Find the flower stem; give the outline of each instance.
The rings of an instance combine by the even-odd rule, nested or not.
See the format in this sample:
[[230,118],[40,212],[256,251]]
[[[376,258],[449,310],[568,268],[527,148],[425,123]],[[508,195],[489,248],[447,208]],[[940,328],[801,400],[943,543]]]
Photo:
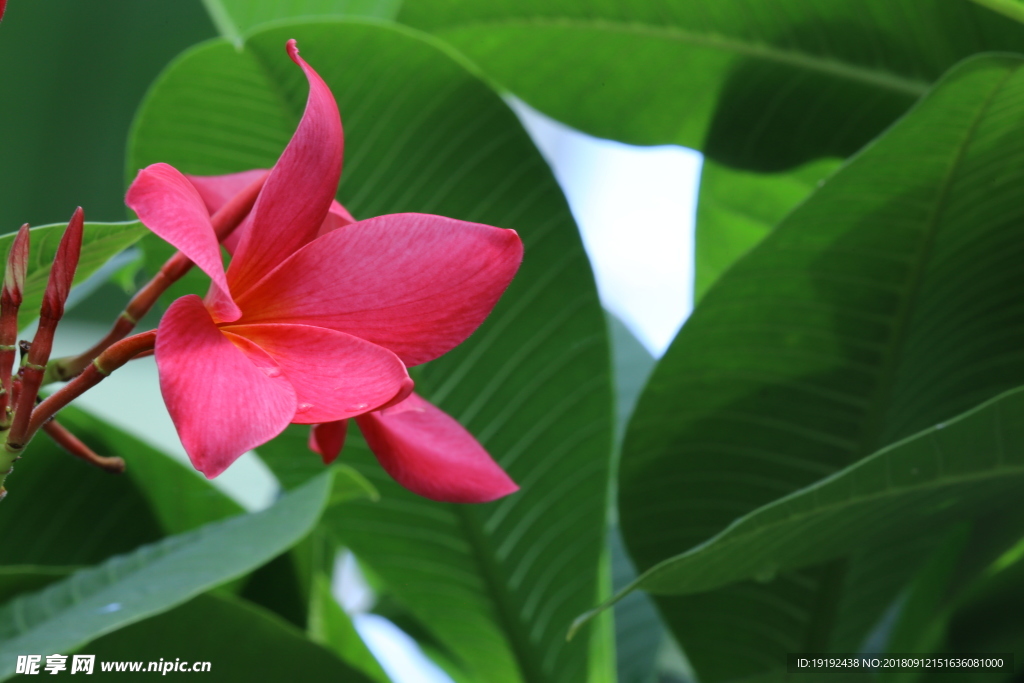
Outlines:
[[[164,292],[191,269],[194,264],[181,252],[177,252],[162,266],[160,270],[143,288],[139,290],[116,320],[108,334],[88,350],[77,356],[55,359],[47,365],[45,383],[68,380],[79,375],[105,350],[131,333],[140,319],[149,312]],[[211,219],[218,242],[222,241],[238,227],[250,212],[268,176],[269,172],[251,183],[213,215]]]
[[125,461],[119,457],[108,457],[98,455],[94,452],[66,428],[53,419],[43,425],[42,430],[60,446],[72,455],[107,472],[117,474],[123,473],[125,469]]
[[156,339],[156,331],[147,331],[122,340],[113,344],[99,355],[84,371],[33,409],[24,437],[15,442],[13,427],[6,435],[6,442],[0,450],[0,501],[7,494],[3,486],[6,477],[13,470],[13,464],[21,457],[21,453],[34,434],[51,420],[64,407],[87,390],[100,382],[112,372],[140,354],[146,354],[154,348]]

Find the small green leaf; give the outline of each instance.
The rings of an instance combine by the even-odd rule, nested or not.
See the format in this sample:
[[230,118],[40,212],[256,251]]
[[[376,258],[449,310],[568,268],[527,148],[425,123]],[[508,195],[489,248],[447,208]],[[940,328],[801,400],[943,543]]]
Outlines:
[[274,506],[262,512],[231,518],[139,548],[128,555],[116,556],[95,567],[83,569],[39,592],[21,595],[0,608],[0,681],[13,675],[17,654],[40,652],[70,652],[93,639],[172,608],[212,588],[243,575],[294,545],[313,529],[325,507],[332,482],[327,473],[282,498]]
[[[112,257],[132,245],[149,232],[137,221],[118,223],[86,223],[80,258],[74,281],[75,285],[81,283],[98,270]],[[37,317],[57,247],[66,227],[64,223],[34,227],[30,232],[30,257],[24,292],[24,300],[19,310],[19,330]],[[14,239],[15,232],[0,237],[0,257],[4,263]]]

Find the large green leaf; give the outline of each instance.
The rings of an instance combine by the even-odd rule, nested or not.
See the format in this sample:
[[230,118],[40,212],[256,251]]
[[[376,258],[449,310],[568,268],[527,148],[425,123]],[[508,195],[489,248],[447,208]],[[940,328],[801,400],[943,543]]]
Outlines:
[[[951,72],[917,108],[837,173],[712,287],[658,366],[639,403],[626,438],[621,468],[620,513],[626,542],[641,571],[707,540],[740,516],[829,475],[898,440],[951,417],[1024,382],[1024,283],[1018,275],[1024,248],[1018,229],[1024,213],[1016,188],[1024,178],[1024,76],[1015,57],[973,59]],[[691,597],[659,598],[659,606],[705,681],[718,680],[778,666],[780,654],[807,646],[828,646],[852,619],[868,628],[920,562],[919,539],[774,578],[766,569],[759,579]]]
[[[19,310],[19,327],[23,327],[37,317],[48,279],[51,266],[60,240],[67,226],[67,222],[32,228],[30,232],[30,255],[24,291],[24,300]],[[79,284],[102,267],[109,259],[135,243],[148,232],[138,221],[118,223],[86,223],[79,263],[74,282]],[[15,232],[0,237],[0,257],[5,261],[14,239]]]
[[180,50],[215,33],[198,0],[105,0],[96,3],[77,0],[48,0],[44,2],[9,2],[0,35],[0,142],[0,232],[10,232],[26,221],[37,224],[67,220],[77,204],[84,207],[87,219],[111,221],[125,218],[123,184],[125,143],[131,119],[144,92],[159,70]]
[[1024,43],[1024,27],[965,0],[722,0],[599,2],[567,0],[419,0],[404,3],[397,19],[442,37],[470,58],[492,78],[537,109],[590,134],[637,144],[677,144],[700,149],[719,161],[760,170],[783,169],[820,156],[846,156],[868,141],[914,102],[935,79],[958,60],[978,51],[1020,49]]
[[694,303],[698,304],[710,286],[738,259],[764,239],[780,220],[811,193],[840,163],[834,160],[818,160],[786,173],[763,174],[746,171],[737,171],[705,159],[702,165],[695,227],[694,264]]
[[[191,173],[221,173],[272,164],[297,124],[307,91],[301,73],[284,55],[285,39],[296,37],[304,56],[325,79],[339,101],[346,132],[346,165],[338,197],[358,218],[400,211],[430,212],[517,229],[525,242],[526,258],[518,276],[486,323],[462,347],[417,372],[418,389],[466,425],[522,486],[523,491],[489,506],[442,505],[410,495],[386,477],[355,434],[341,456],[372,480],[382,500],[339,506],[327,516],[328,523],[479,681],[585,681],[589,650],[583,639],[566,644],[564,636],[572,619],[598,596],[598,562],[604,542],[612,408],[605,324],[587,261],[567,206],[548,168],[509,109],[493,91],[432,42],[406,30],[360,22],[324,21],[259,31],[240,52],[224,41],[207,44],[182,56],[155,85],[137,119],[130,161],[132,168],[163,160]],[[306,447],[306,428],[295,428],[259,451],[288,487],[323,468]]]
[[288,495],[267,510],[214,523],[188,533],[169,537],[155,544],[143,546],[129,554],[114,557],[94,567],[84,569],[36,593],[22,594],[0,607],[0,679],[6,679],[14,673],[17,654],[69,652],[91,640],[174,607],[214,587],[245,574],[301,540],[318,521],[328,499],[332,478],[326,474]]
[[[370,683],[371,679],[341,661],[329,651],[306,638],[302,632],[273,614],[250,603],[224,596],[202,595],[175,609],[120,630],[90,643],[82,651],[96,655],[95,673],[102,675],[100,662],[122,661],[143,662],[144,671],[150,662],[207,662],[211,664],[210,673],[202,677],[226,683],[249,683],[253,681],[301,681],[305,683]],[[122,672],[110,676],[123,680],[126,673]]]

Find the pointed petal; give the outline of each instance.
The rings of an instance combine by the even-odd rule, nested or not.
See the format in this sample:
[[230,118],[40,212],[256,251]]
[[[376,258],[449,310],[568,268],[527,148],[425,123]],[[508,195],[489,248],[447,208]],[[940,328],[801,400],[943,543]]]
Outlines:
[[184,175],[168,164],[158,163],[141,170],[127,193],[126,204],[136,212],[144,225],[184,254],[208,275],[222,293],[223,305],[219,309],[227,320],[236,318],[241,314],[231,298],[221,258],[221,254],[207,208],[200,194]]
[[395,354],[381,347],[351,335],[323,328],[288,323],[222,327],[223,332],[245,337],[270,354],[276,361],[295,390],[298,406],[292,421],[296,423],[311,424],[341,420],[378,408],[390,401],[411,382],[405,367]]
[[399,405],[359,416],[356,420],[368,444],[385,470],[401,485],[419,495],[442,502],[475,503],[488,502],[517,491],[518,487],[497,464],[471,434],[453,418],[414,393]]
[[173,302],[160,321],[155,350],[162,395],[186,451],[195,467],[209,478],[216,477],[244,452],[264,443],[281,432],[294,416],[296,401],[294,390],[268,355],[251,346],[241,349],[217,328],[198,296],[190,295]]
[[337,458],[343,447],[347,431],[347,419],[320,424],[312,425],[308,445],[311,450],[321,456],[324,464],[330,464]]
[[293,255],[265,279],[237,299],[246,313],[241,322],[290,322],[320,326],[346,332],[392,350],[409,366],[431,361],[465,340],[485,319],[514,276],[522,259],[522,244],[515,231],[425,214],[395,214],[361,221],[322,236]]
[[340,118],[335,100],[328,87],[315,71],[300,57],[294,40],[288,42],[288,52],[293,61],[302,68],[309,82],[309,92],[305,112],[293,137],[272,170],[252,211],[252,225],[244,232],[229,270],[229,279],[233,292],[241,292],[254,284],[295,251],[315,238],[330,208],[336,192],[341,171],[343,138]]

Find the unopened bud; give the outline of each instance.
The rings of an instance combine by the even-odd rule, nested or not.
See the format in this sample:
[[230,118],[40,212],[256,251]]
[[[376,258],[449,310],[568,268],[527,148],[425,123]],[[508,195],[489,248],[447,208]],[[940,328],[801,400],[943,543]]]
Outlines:
[[58,247],[45,293],[40,313],[41,317],[58,320],[63,316],[64,306],[70,292],[80,255],[84,226],[84,213],[81,207],[78,207],[72,217]]
[[[6,5],[7,0],[0,0],[0,20],[2,20],[5,11]],[[2,500],[2,497],[0,497],[0,500]]]
[[23,294],[27,272],[29,255],[29,225],[25,224],[19,229],[8,254],[3,286],[2,296],[16,306],[20,305],[23,299]]

